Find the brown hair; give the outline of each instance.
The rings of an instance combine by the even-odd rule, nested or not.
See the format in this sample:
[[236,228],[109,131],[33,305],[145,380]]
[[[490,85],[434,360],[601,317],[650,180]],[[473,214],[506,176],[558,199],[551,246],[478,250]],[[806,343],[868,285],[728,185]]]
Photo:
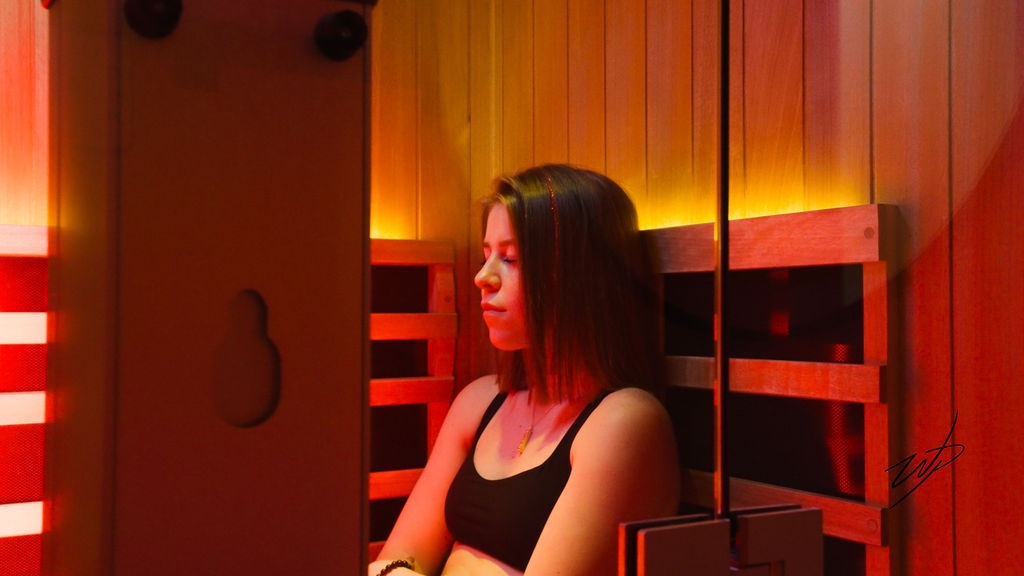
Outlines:
[[638,232],[636,208],[621,187],[604,175],[565,165],[542,165],[496,181],[494,193],[483,201],[484,231],[490,209],[498,203],[505,205],[518,245],[530,346],[523,350],[501,353],[497,382],[504,391],[528,388],[544,399],[591,397],[599,392],[633,386],[648,389],[660,397],[662,382],[662,355],[656,327],[658,301],[651,250]]

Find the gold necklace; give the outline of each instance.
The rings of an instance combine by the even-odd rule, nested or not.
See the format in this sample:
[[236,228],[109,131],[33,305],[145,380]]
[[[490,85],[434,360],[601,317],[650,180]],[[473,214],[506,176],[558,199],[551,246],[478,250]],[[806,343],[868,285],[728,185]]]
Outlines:
[[[535,403],[531,405],[531,421],[522,438],[518,446],[518,455],[522,456],[528,443],[531,438],[536,421],[535,415],[536,407]],[[545,411],[540,420],[542,421],[551,411],[557,404],[556,401]]]

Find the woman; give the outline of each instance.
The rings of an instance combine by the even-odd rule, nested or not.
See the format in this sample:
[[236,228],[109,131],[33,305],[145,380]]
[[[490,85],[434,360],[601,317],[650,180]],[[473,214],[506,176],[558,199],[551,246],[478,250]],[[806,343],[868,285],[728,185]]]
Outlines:
[[454,400],[426,466],[380,554],[367,574],[526,575],[614,574],[617,569],[617,527],[620,522],[669,515],[676,512],[679,482],[675,443],[669,419],[658,398],[660,357],[654,321],[656,315],[650,260],[638,233],[635,207],[619,186],[598,173],[562,165],[545,165],[499,181],[494,194],[484,202],[483,264],[475,279],[490,340],[501,353],[499,374],[482,377],[467,385]]

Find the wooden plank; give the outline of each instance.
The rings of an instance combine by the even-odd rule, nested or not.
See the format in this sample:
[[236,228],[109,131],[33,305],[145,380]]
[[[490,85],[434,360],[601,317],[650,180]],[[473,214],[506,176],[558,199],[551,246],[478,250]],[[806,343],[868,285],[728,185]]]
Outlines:
[[22,225],[0,225],[0,256],[19,256],[44,257],[48,255],[48,228],[44,226]]
[[644,232],[654,243],[659,261],[658,268],[661,273],[710,272],[715,267],[714,225],[709,223],[648,230]]
[[455,298],[455,278],[452,266],[441,266],[431,266],[428,272],[428,308],[431,313],[456,313]]
[[53,230],[55,246],[59,246],[60,257],[51,259],[50,299],[63,320],[54,323],[53,341],[60,343],[60,370],[51,370],[46,381],[54,396],[55,417],[49,426],[45,458],[47,470],[57,471],[45,477],[46,489],[52,499],[46,513],[49,528],[45,537],[60,541],[60,551],[47,554],[45,570],[52,574],[113,574],[115,483],[114,431],[118,410],[116,399],[119,368],[116,353],[119,345],[118,318],[118,216],[122,195],[122,119],[120,79],[123,63],[113,44],[123,40],[124,21],[120,11],[71,2],[60,4],[58,13],[33,7],[52,32],[49,78],[54,95],[50,113],[53,136],[49,153],[60,160],[51,164],[50,193],[56,225]]
[[[890,407],[890,427],[897,426],[901,433],[890,447],[900,458],[938,446],[948,433],[952,411],[951,333],[950,266],[950,117],[950,5],[930,2],[896,2],[872,9],[872,135],[875,202],[900,206],[900,259],[891,263],[900,301],[899,316],[888,318],[894,334],[898,334],[901,354],[898,403]],[[953,474],[937,474],[895,509],[889,562],[893,572],[902,572],[902,576],[952,576],[955,571],[954,549],[959,538],[954,536],[952,499],[959,493],[959,486],[954,490]],[[868,564],[882,564],[884,560],[870,558],[881,551],[868,547]]]
[[[718,167],[720,132],[719,122],[721,103],[720,80],[721,40],[719,32],[721,28],[721,6],[719,0],[692,0],[691,16],[692,64],[691,82],[693,115],[693,152],[692,161],[693,181],[691,189],[686,193],[689,204],[688,211],[689,223],[713,222],[715,217],[718,183]],[[730,39],[733,46],[742,43],[742,39],[734,36]],[[735,70],[741,70],[740,59],[735,59]],[[733,180],[733,184],[741,184],[742,180]]]
[[439,264],[451,264],[455,258],[454,244],[449,240],[413,240],[373,238],[370,244],[370,259],[372,265],[407,265],[411,266]]
[[[890,503],[890,484],[887,469],[891,464],[902,458],[891,450],[897,445],[898,431],[889,417],[890,410],[894,409],[895,402],[890,403],[897,391],[882,387],[880,401],[885,404],[864,406],[864,460],[865,500],[870,503],[886,506]],[[891,304],[888,297],[889,283],[887,262],[875,262],[862,265],[862,281],[864,329],[864,362],[883,365],[888,363],[890,342],[889,335],[889,308]]]
[[[455,300],[455,281],[452,266],[433,266],[429,269],[428,308],[432,313],[456,313]],[[450,339],[428,341],[427,362],[428,373],[433,376],[451,376],[454,372],[456,352],[455,348],[456,342]]]
[[636,576],[655,576],[669,574],[690,574],[706,576],[727,576],[730,572],[730,526],[728,520],[719,519],[639,529],[637,536]]
[[568,161],[568,13],[567,0],[548,0],[534,3],[533,21],[534,31],[533,41],[534,109],[533,135],[534,141],[534,163],[564,163]]
[[774,217],[751,218],[737,221],[730,224],[730,269],[739,269],[870,262],[879,260],[879,213],[882,209],[877,204],[804,212]]
[[446,377],[439,377],[430,376],[411,378],[379,378],[370,380],[370,406],[418,404],[441,402],[450,402],[454,391],[454,378],[450,376]]
[[804,210],[803,160],[803,2],[799,0],[778,0],[773,2],[745,2],[743,8],[745,25],[743,29],[744,71],[743,83],[736,88],[742,89],[744,108],[744,130],[743,134],[745,185],[741,199],[734,194],[730,201],[730,215],[747,217],[793,212]]
[[419,99],[417,144],[417,222],[418,238],[452,238],[464,255],[469,224],[465,211],[470,199],[468,134],[469,128],[469,64],[467,54],[469,27],[469,4],[462,0],[418,0],[416,67]]
[[624,188],[636,204],[641,228],[647,228],[650,215],[647,205],[646,174],[646,61],[645,0],[616,0],[606,3],[605,50],[606,84],[606,174]]
[[864,363],[884,365],[888,362],[889,334],[889,302],[888,293],[889,287],[888,266],[886,262],[869,262],[862,265],[863,326]]
[[48,169],[49,69],[48,28],[49,14],[35,5],[29,6],[17,3],[4,3],[0,8],[0,75],[3,79],[3,89],[0,95],[0,187],[0,223],[16,225],[46,225],[48,218],[47,173]]
[[[730,3],[729,23],[730,41],[728,60],[730,91],[728,97],[728,107],[729,127],[728,138],[729,200],[729,220],[737,219],[745,216],[746,166],[746,114],[745,110],[746,52],[745,22],[746,0],[735,0]],[[717,191],[711,214],[713,221],[717,216],[718,205],[717,200],[718,180],[712,188]],[[720,158],[720,154],[716,154],[716,164],[723,168]],[[715,121],[715,129],[721,134],[720,121]],[[706,34],[719,35],[717,31],[708,30]],[[717,64],[714,70],[721,70],[721,64]],[[720,80],[715,79],[716,85],[721,85]],[[721,147],[720,137],[717,141]]]
[[513,173],[531,166],[535,163],[533,146],[534,114],[534,89],[533,66],[535,56],[533,52],[533,2],[500,2],[501,64],[500,87],[502,95],[500,139],[502,156],[501,173]]
[[637,565],[637,532],[642,529],[710,520],[710,514],[696,513],[698,514],[681,515],[662,517],[632,521],[620,522],[617,529],[617,572],[618,576],[635,576]]
[[[432,312],[455,312],[457,295],[454,285],[470,285],[471,279],[469,249],[477,250],[477,242],[470,240],[471,221],[467,213],[472,201],[469,140],[471,111],[470,105],[471,85],[469,53],[471,5],[463,0],[423,0],[416,3],[421,15],[418,20],[417,59],[419,94],[418,167],[418,229],[420,238],[449,238],[447,266],[431,266],[428,270],[428,309]],[[455,339],[430,340],[427,344],[428,373],[433,376],[451,376],[455,371]],[[458,332],[468,331],[468,323],[459,319]],[[466,310],[471,304],[466,300],[460,304]]]
[[881,368],[876,365],[848,364],[745,359],[730,359],[731,391],[743,393],[753,393],[793,397],[835,400],[848,402],[875,403],[880,401]]
[[[876,403],[880,401],[881,367],[873,365],[808,362],[732,358],[729,363],[731,377],[730,392],[864,403]],[[666,357],[670,385],[690,388],[711,389],[714,366],[712,357]]]
[[887,404],[865,404],[863,422],[864,430],[864,458],[865,502],[887,507],[892,501],[890,496],[891,486],[887,469],[901,457],[892,454],[891,447],[897,444],[891,434],[890,418],[889,414],[891,406]]
[[824,518],[823,532],[827,535],[872,545],[884,545],[887,534],[884,529],[885,509],[881,507],[772,485],[733,478],[731,489],[735,505],[741,507],[774,504],[782,502],[791,502],[807,508],[818,508],[822,510]]
[[419,90],[416,64],[418,0],[394,0],[376,6],[371,19],[371,37],[375,39],[371,56],[371,81],[370,132],[370,233],[372,238],[416,238],[418,234],[418,166],[417,157]]
[[647,0],[647,40],[646,63],[649,73],[646,78],[647,110],[647,188],[646,208],[648,213],[646,227],[655,228],[692,222],[689,211],[693,186],[693,133],[691,11],[691,3],[672,0]]
[[[866,205],[735,220],[730,222],[731,255],[730,269],[745,269],[873,262],[880,260],[882,239],[881,223],[896,207],[872,204]],[[713,271],[714,260],[713,227],[710,223],[645,231],[653,239],[659,254],[659,269],[663,273]]]
[[606,126],[605,109],[605,3],[588,0],[568,0],[568,140],[569,162],[575,165],[601,172],[605,171]]
[[864,574],[872,576],[887,576],[892,573],[899,574],[898,569],[894,567],[893,560],[896,556],[891,546],[865,545],[865,567]]
[[[501,32],[501,6],[497,0],[470,1],[470,22],[468,56],[470,61],[470,113],[469,142],[471,204],[464,209],[470,221],[467,242],[467,262],[459,265],[465,273],[467,289],[457,292],[460,310],[479,310],[479,290],[471,289],[470,283],[480,261],[480,241],[483,236],[478,199],[491,192],[493,178],[502,172],[502,145],[501,126],[503,115]],[[463,314],[457,345],[458,349],[456,370],[459,382],[469,382],[475,375],[493,372],[492,356],[481,314]]]
[[[794,504],[808,508],[818,508],[822,510],[824,521],[823,531],[826,535],[871,545],[885,545],[888,534],[885,529],[887,510],[882,507],[857,502],[733,477],[730,481],[732,508],[739,508],[783,504]],[[700,506],[711,507],[714,500],[709,497],[713,491],[713,473],[689,469],[684,469],[684,476],[687,480],[683,485],[683,500]]]
[[819,209],[871,203],[870,81],[870,26],[871,0],[821,0],[804,3],[804,63],[805,117],[804,124],[805,172],[805,209]]
[[472,96],[469,100],[469,112],[471,120],[469,127],[469,161],[471,194],[475,197],[489,193],[491,181],[501,170],[502,77],[502,37],[501,6],[497,6],[497,0],[480,0],[469,4],[469,33],[467,50],[469,59],[469,91]]
[[370,472],[369,477],[369,500],[378,500],[408,496],[411,492],[422,471],[422,468],[391,471]]
[[736,557],[741,566],[751,566],[781,564],[787,576],[822,576],[824,566],[823,515],[821,510],[813,508],[798,508],[789,510],[777,510],[739,515],[736,519]]
[[[952,303],[953,407],[958,415],[952,441],[965,446],[966,452],[951,467],[956,574],[986,573],[1016,574],[1024,572],[1024,557],[1019,552],[1024,530],[1024,500],[1019,487],[1024,471],[1024,436],[1020,432],[1024,390],[1021,386],[1020,351],[1024,349],[1024,262],[1019,255],[1024,247],[1021,220],[1024,208],[1021,192],[1024,182],[1024,12],[1020,3],[1008,0],[988,0],[966,3],[952,2],[952,210],[951,297]],[[949,417],[936,412],[935,419],[949,427]],[[997,514],[977,514],[976,510],[998,510]],[[939,447],[940,436],[929,447]]]
[[710,357],[680,356],[665,356],[667,386],[697,389],[713,390],[715,374],[715,365],[714,358]]
[[376,313],[370,315],[370,340],[418,340],[456,338],[458,322],[458,315],[453,313],[445,314],[388,313]]

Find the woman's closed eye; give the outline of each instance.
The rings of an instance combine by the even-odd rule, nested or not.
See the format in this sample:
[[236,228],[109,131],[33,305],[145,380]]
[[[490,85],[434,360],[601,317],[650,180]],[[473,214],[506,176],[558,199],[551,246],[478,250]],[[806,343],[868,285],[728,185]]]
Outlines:
[[[509,255],[505,255],[499,258],[503,263],[508,264],[513,264],[517,263],[517,257]],[[479,261],[479,267],[483,267],[487,263],[488,257],[485,257]]]

